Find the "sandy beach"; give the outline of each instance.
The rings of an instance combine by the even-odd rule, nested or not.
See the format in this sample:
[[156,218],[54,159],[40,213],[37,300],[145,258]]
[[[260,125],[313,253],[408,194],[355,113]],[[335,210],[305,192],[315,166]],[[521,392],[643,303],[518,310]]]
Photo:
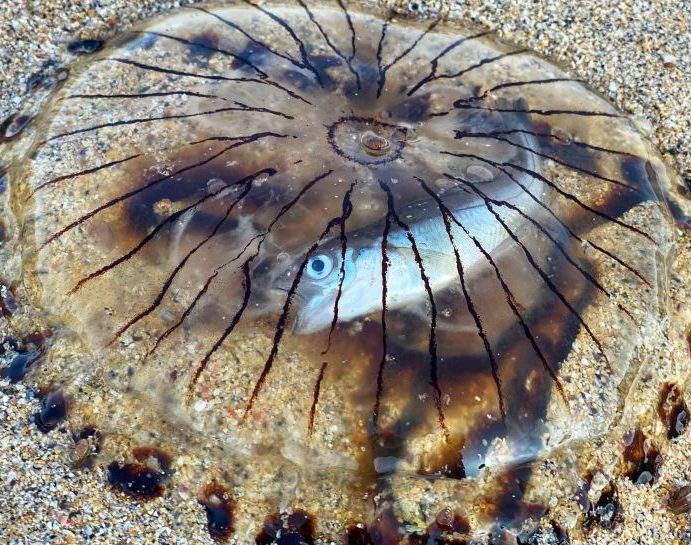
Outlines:
[[[671,1],[573,2],[471,0],[464,2],[381,2],[402,13],[431,18],[445,10],[449,19],[495,32],[502,38],[534,50],[562,66],[633,118],[638,129],[658,147],[668,165],[680,174],[672,196],[683,203],[691,192],[691,3]],[[70,463],[76,444],[68,429],[61,427],[44,434],[32,421],[40,405],[31,383],[12,384],[0,380],[0,543],[11,545],[66,544],[211,544],[204,510],[200,507],[196,491],[179,485],[166,491],[163,497],[147,502],[135,502],[107,485],[106,469],[97,463],[91,470],[73,469]],[[17,110],[32,76],[43,71],[54,71],[72,57],[65,50],[73,40],[107,40],[150,16],[188,4],[183,2],[116,0],[81,2],[66,0],[5,0],[0,7],[0,120]],[[659,445],[664,464],[654,486],[637,486],[622,479],[619,490],[623,520],[611,530],[599,527],[579,538],[539,537],[530,545],[582,544],[587,545],[625,545],[691,544],[691,508],[669,509],[675,493],[691,483],[691,431]],[[685,302],[691,293],[691,228],[678,221],[675,234],[676,253],[670,266],[671,322],[658,369],[646,369],[643,374],[655,377],[651,383],[676,382],[690,401],[691,347],[687,338],[691,314]],[[0,312],[0,340],[11,328]],[[619,451],[620,445],[603,446],[603,450]]]

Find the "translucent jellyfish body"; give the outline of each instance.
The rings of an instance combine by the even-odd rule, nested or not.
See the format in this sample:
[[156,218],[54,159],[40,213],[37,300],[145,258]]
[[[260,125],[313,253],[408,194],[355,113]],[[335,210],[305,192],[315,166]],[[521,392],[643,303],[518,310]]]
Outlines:
[[[13,145],[16,157],[9,169],[13,206],[21,228],[22,283],[55,331],[48,358],[35,373],[71,396],[71,420],[98,428],[104,439],[102,458],[127,460],[141,444],[164,449],[173,457],[174,479],[199,486],[221,482],[233,504],[233,535],[241,542],[253,542],[264,519],[275,513],[307,513],[311,536],[338,540],[357,527],[363,534],[403,536],[427,525],[445,508],[464,521],[448,531],[475,538],[499,524],[516,529],[525,515],[521,502],[531,463],[606,431],[619,416],[638,348],[663,313],[670,224],[660,193],[669,180],[659,157],[626,117],[561,69],[530,52],[441,21],[413,22],[336,3],[255,4],[249,1],[238,6],[189,8],[146,24],[76,66]],[[307,539],[291,518],[276,524]]]

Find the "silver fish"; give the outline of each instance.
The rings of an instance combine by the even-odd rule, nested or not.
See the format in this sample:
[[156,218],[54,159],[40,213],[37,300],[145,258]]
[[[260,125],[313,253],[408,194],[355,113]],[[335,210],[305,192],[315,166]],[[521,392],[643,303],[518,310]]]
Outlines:
[[[302,334],[313,333],[331,326],[338,290],[341,285],[341,294],[338,304],[338,322],[347,322],[382,310],[382,258],[383,228],[379,225],[348,234],[344,264],[341,243],[338,237],[324,243],[310,256],[296,292],[294,332]],[[457,187],[444,195],[444,202],[458,223],[451,223],[451,236],[466,271],[472,276],[487,267],[487,259],[476,245],[477,241],[488,254],[496,251],[510,236],[494,214],[498,215],[514,234],[528,221],[517,211],[502,206],[492,206],[493,213],[482,198],[461,187]],[[438,205],[435,201],[423,201],[397,212],[407,225],[414,240],[433,294],[459,281],[453,247]],[[393,224],[387,238],[388,268],[386,278],[386,305],[389,310],[405,308],[415,312],[428,297],[407,231]],[[497,201],[507,200],[530,217],[537,215],[539,206],[524,189],[513,183],[500,183],[501,187],[494,191],[482,190],[486,196]],[[298,259],[278,280],[275,287],[286,292],[302,260]],[[542,195],[542,183],[533,177],[521,182],[532,195]]]

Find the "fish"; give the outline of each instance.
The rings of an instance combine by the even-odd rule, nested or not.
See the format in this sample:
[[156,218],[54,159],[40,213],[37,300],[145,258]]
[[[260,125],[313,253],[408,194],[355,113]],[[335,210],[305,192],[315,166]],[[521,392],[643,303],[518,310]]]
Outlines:
[[[393,223],[387,235],[386,254],[388,261],[386,277],[386,310],[403,309],[418,313],[429,296],[421,272],[422,267],[433,295],[459,281],[454,246],[470,279],[488,267],[487,258],[479,247],[489,254],[496,252],[504,245],[512,243],[509,234],[497,217],[501,218],[511,232],[516,233],[525,228],[526,217],[539,216],[539,206],[527,192],[537,196],[542,193],[542,182],[535,178],[523,180],[523,187],[505,180],[486,183],[492,189],[482,189],[482,195],[496,202],[508,201],[524,213],[498,205],[488,206],[483,198],[467,188],[468,180],[458,178],[453,188],[444,193],[443,204],[452,214],[450,233],[446,229],[439,203],[432,199],[417,201],[396,212],[408,229]],[[346,323],[383,310],[382,248],[384,241],[384,220],[348,234],[344,253],[340,238],[335,237],[317,247],[309,256],[295,293],[293,332],[300,334],[312,334],[332,325],[334,313],[338,313],[338,323]],[[298,257],[277,280],[273,288],[287,293],[305,257]],[[419,253],[421,264],[416,260],[415,249]]]

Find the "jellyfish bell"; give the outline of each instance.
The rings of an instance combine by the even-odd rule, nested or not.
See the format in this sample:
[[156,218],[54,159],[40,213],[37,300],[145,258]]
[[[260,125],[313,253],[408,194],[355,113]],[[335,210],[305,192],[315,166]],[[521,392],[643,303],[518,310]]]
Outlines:
[[[32,372],[37,380],[60,384],[74,400],[70,417],[111,433],[100,456],[125,458],[142,438],[180,454],[179,478],[194,483],[223,481],[235,494],[237,536],[252,543],[257,525],[279,505],[289,511],[310,507],[320,537],[335,539],[347,519],[371,525],[398,519],[402,532],[427,525],[443,505],[452,504],[468,517],[473,540],[497,524],[519,527],[526,489],[534,502],[548,502],[550,487],[526,488],[534,464],[610,430],[626,402],[626,390],[646,328],[660,327],[671,223],[659,194],[670,179],[657,153],[621,113],[557,67],[531,53],[446,22],[395,20],[389,14],[335,2],[186,8],[146,24],[74,68],[18,140],[1,143],[11,160],[12,201],[21,229],[22,282],[33,304],[57,331],[47,362]],[[433,502],[425,498],[427,486],[435,487]],[[497,506],[478,513],[471,505]]]

